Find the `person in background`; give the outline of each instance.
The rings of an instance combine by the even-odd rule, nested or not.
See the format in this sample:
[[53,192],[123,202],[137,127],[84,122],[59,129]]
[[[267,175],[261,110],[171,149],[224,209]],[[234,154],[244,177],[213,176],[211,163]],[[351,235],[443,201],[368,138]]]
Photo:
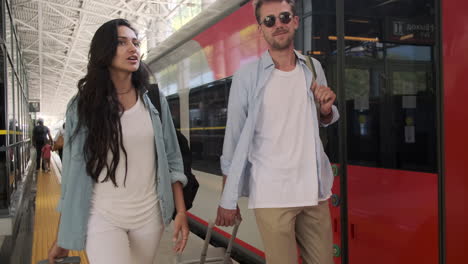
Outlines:
[[106,22],[99,27],[92,38],[86,75],[78,83],[78,94],[72,98],[67,107],[62,169],[61,197],[58,209],[61,213],[57,237],[49,249],[49,263],[54,263],[57,258],[67,256],[70,250],[85,250],[91,264],[128,264],[132,263],[145,264],[153,264],[154,260],[165,226],[169,225],[175,210],[173,239],[175,252],[182,253],[188,240],[189,230],[182,188],[187,182],[182,158],[168,104],[164,96],[160,95],[161,113],[157,111],[147,94],[149,74],[141,61],[140,42],[136,31],[126,19],[117,19]]
[[306,57],[294,50],[294,36],[299,24],[299,19],[296,13],[294,0],[254,0],[254,8],[259,30],[268,45],[268,50],[257,60],[247,65],[234,74],[228,104],[228,116],[221,165],[224,176],[224,189],[218,209],[216,224],[223,226],[234,225],[235,218],[241,218],[237,202],[239,196],[249,196],[249,208],[253,209],[263,242],[267,264],[297,264],[297,244],[299,246],[303,264],[333,264],[333,251],[331,222],[328,201],[331,195],[333,176],[330,163],[324,151],[319,132],[319,125],[326,126],[337,121],[340,116],[337,109],[333,104],[337,96],[327,85],[323,69],[317,60],[311,59],[318,76],[313,76]]
[[[37,126],[34,127],[33,132],[32,138],[32,142],[36,149],[36,170],[38,170],[41,168],[41,157],[42,149],[45,144],[47,140],[50,140],[52,146],[53,144],[52,136],[48,127],[44,125],[43,119],[39,119],[37,123]],[[43,170],[45,166],[42,166]]]
[[43,169],[45,172],[49,172],[50,171],[51,161],[51,153],[52,147],[49,143],[49,141],[47,141],[42,148],[41,153],[42,153],[43,167],[44,165]]

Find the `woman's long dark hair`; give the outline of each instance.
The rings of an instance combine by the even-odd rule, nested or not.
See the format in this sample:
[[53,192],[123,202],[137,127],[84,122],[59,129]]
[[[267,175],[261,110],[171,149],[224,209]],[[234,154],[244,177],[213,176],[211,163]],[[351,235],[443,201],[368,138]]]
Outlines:
[[[109,68],[116,53],[118,42],[118,26],[125,26],[131,29],[137,34],[136,30],[132,28],[129,22],[123,19],[114,19],[103,24],[96,32],[92,39],[89,54],[89,61],[87,67],[87,74],[78,83],[77,105],[78,113],[78,121],[77,128],[74,132],[73,137],[82,129],[87,129],[87,134],[83,149],[87,174],[96,182],[98,182],[98,178],[103,169],[107,169],[107,174],[103,182],[111,180],[115,187],[118,187],[116,180],[116,169],[120,159],[120,148],[122,148],[125,158],[125,174],[124,185],[125,185],[127,174],[127,153],[123,144],[122,131],[122,127],[120,119],[123,112],[123,108],[118,99],[116,90],[110,76]],[[137,92],[138,96],[142,95],[148,84],[149,75],[145,67],[141,61],[138,71],[132,73],[131,81]]]

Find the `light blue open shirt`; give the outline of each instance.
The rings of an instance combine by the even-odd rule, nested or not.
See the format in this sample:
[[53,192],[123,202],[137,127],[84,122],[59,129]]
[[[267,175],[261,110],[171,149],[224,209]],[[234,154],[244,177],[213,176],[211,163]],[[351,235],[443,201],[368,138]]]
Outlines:
[[[94,182],[86,171],[86,164],[83,153],[83,146],[87,136],[87,129],[80,130],[70,145],[70,138],[77,126],[78,119],[77,114],[77,102],[72,99],[67,108],[62,170],[61,193],[58,209],[61,213],[61,217],[57,242],[60,247],[73,250],[81,250],[85,247],[88,221],[93,191]],[[188,181],[184,174],[183,163],[174,126],[167,101],[161,93],[161,117],[145,92],[143,96],[144,105],[148,108],[153,127],[157,170],[155,177],[156,183],[156,192],[160,207],[164,224],[169,225],[174,211],[174,204],[172,188],[172,184],[178,181],[185,185]]]
[[[252,146],[256,123],[263,98],[264,89],[275,67],[274,62],[267,50],[259,59],[243,67],[234,74],[229,96],[228,111],[228,117],[221,161],[221,168],[223,173],[227,178],[220,204],[224,209],[236,209],[238,198],[242,196],[249,197],[250,169],[251,165],[248,159]],[[319,200],[330,198],[333,179],[331,165],[320,141],[317,116],[317,109],[312,91],[308,88],[308,95],[312,104],[311,108],[314,126],[315,151],[317,160],[317,170],[319,189]],[[301,67],[303,68],[305,75],[307,88],[312,85],[312,73],[306,64],[306,58],[298,52],[294,51]],[[312,59],[317,73],[316,82],[320,85],[327,85],[326,77],[318,60]],[[324,126],[332,124],[340,118],[337,108],[332,106],[333,118],[329,124],[320,124]]]

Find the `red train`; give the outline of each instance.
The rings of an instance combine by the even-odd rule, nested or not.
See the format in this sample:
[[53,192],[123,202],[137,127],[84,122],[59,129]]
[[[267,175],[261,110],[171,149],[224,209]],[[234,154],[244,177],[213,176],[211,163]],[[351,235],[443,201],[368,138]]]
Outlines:
[[[336,175],[330,204],[334,229],[335,263],[449,264],[464,263],[463,253],[468,251],[468,229],[465,224],[468,212],[464,199],[468,190],[468,170],[465,166],[468,160],[466,152],[468,111],[462,109],[468,90],[463,88],[468,76],[464,71],[468,63],[463,47],[468,37],[465,28],[468,23],[468,17],[463,10],[468,3],[451,0],[341,0],[332,1],[311,0],[298,0],[297,8],[301,23],[295,39],[296,48],[320,61],[325,69],[329,85],[336,91],[341,118],[339,124],[328,129],[327,153],[334,164]],[[197,199],[204,201],[195,205],[192,211],[192,225],[200,225],[214,216],[219,196],[220,178],[219,158],[221,154],[231,77],[238,68],[255,59],[267,49],[258,32],[250,1],[220,0],[150,53],[147,61],[155,73],[161,88],[168,98],[176,125],[189,138],[194,158],[194,169],[201,180],[201,191]],[[262,247],[251,212],[244,210],[244,223],[239,232],[240,245],[235,250],[235,258],[244,263],[262,263]],[[219,235],[214,244],[223,245],[227,233],[218,229]]]

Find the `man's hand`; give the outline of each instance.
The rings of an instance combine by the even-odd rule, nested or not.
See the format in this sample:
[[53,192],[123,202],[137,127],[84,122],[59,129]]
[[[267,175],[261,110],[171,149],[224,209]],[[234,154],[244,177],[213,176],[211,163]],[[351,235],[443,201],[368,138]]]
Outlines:
[[240,211],[238,205],[236,209],[232,210],[223,208],[219,205],[217,212],[216,225],[221,226],[232,226],[235,224],[235,220],[236,218],[240,221],[242,221],[242,219]]
[[329,116],[332,112],[332,106],[336,99],[336,94],[328,87],[323,85],[319,85],[314,81],[312,85],[311,89],[314,95],[315,100],[320,104],[320,112],[321,116],[325,117]]

